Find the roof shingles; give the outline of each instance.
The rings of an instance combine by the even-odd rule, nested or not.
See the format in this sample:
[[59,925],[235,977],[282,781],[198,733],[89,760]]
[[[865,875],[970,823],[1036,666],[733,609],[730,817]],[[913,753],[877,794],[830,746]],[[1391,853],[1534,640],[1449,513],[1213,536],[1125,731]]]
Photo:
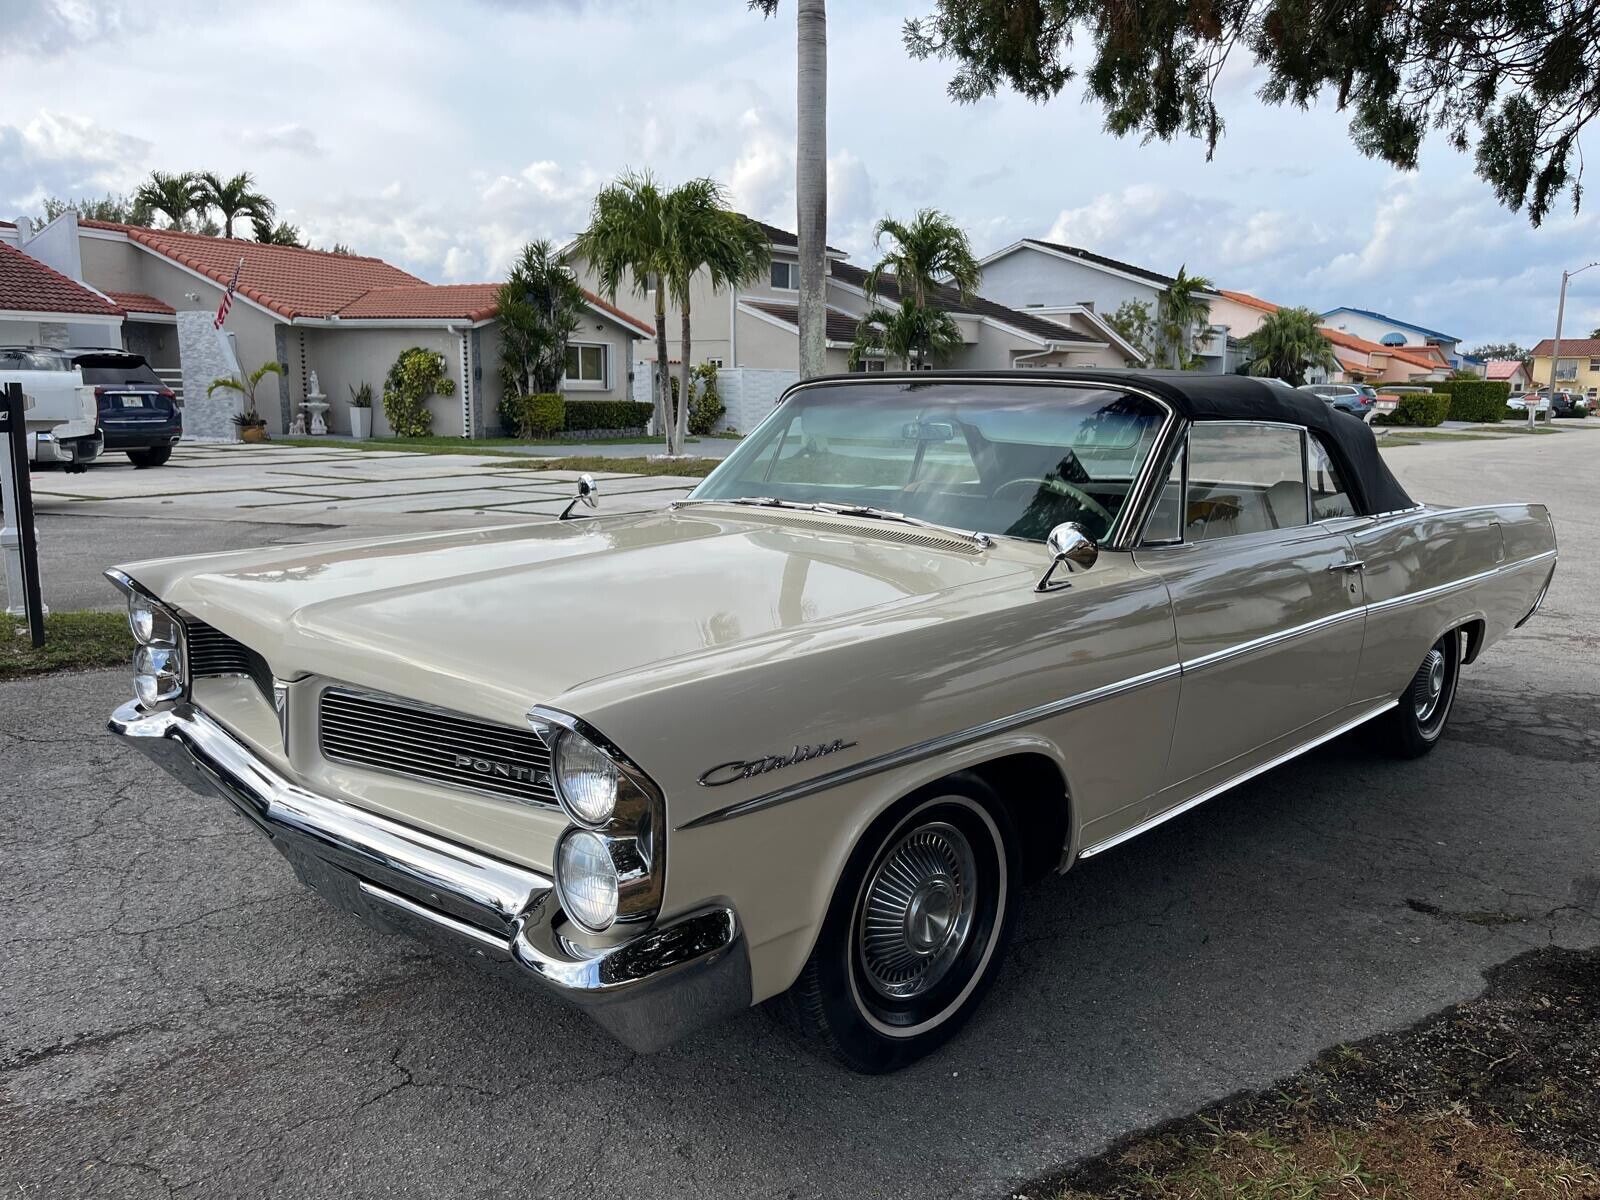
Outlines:
[[[929,294],[934,307],[951,313],[986,317],[1047,341],[1064,342],[1090,342],[1094,340],[1054,320],[998,304],[974,293],[963,299],[957,289],[937,284]],[[868,272],[849,263],[836,262],[831,265],[833,277],[851,286],[864,289]],[[900,294],[895,276],[886,274],[879,279],[878,294],[881,299],[893,302],[899,302]]]

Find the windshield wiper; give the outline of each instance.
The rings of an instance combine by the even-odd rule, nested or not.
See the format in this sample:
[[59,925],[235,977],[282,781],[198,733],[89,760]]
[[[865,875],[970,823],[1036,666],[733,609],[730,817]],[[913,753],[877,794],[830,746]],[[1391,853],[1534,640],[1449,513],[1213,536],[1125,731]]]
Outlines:
[[796,502],[773,497],[749,497],[682,499],[672,503],[671,508],[702,504],[720,504],[775,508],[813,512],[837,516],[853,516],[899,523],[946,532],[971,540],[982,549],[993,545],[992,536],[979,531],[969,530],[928,521],[899,512],[866,505],[844,504],[829,502]]
[[969,530],[929,521],[899,512],[866,505],[840,504],[829,502],[816,502],[806,506],[815,511],[842,516],[855,516],[906,524],[955,534],[970,539],[981,547],[986,548],[993,544],[990,535],[979,531]]

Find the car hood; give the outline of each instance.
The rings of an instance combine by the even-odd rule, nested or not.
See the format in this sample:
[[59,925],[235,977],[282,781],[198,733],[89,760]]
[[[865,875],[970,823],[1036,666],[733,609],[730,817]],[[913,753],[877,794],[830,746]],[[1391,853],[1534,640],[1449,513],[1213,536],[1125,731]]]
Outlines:
[[123,569],[157,595],[262,653],[280,677],[323,676],[499,718],[517,720],[531,702],[557,703],[571,690],[621,679],[628,688],[644,688],[709,669],[708,658],[733,652],[774,657],[801,651],[833,631],[861,637],[866,626],[910,619],[948,593],[1038,569],[1037,548],[1006,546],[981,551],[965,538],[865,519],[707,507],[661,513],[371,541],[333,543],[132,565]]

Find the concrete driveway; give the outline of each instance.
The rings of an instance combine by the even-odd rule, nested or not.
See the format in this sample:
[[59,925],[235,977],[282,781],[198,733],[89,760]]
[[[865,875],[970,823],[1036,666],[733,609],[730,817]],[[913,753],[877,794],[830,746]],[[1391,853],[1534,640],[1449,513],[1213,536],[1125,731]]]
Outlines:
[[1536,944],[1593,945],[1600,937],[1600,638],[1592,627],[1600,527],[1592,505],[1594,436],[1397,448],[1390,458],[1415,495],[1445,501],[1542,498],[1556,510],[1563,560],[1543,615],[1466,671],[1451,731],[1434,755],[1405,764],[1374,756],[1358,735],[1342,739],[1028,893],[1018,941],[995,991],[962,1038],[933,1058],[886,1079],[849,1076],[758,1010],[655,1057],[635,1057],[573,1012],[358,924],[298,887],[287,865],[222,803],[186,794],[99,732],[105,713],[128,692],[120,671],[0,685],[0,1088],[0,1189],[21,1196],[680,1197],[991,1196],[1134,1130],[1239,1089],[1264,1086],[1332,1043],[1403,1025],[1480,989],[1482,970]]

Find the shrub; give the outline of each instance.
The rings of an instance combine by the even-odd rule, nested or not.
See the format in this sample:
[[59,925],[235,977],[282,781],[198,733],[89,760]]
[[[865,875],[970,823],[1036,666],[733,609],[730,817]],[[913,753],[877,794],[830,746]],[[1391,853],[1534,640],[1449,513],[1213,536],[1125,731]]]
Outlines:
[[1443,384],[1431,384],[1434,393],[1448,395],[1450,399],[1448,417],[1452,420],[1476,422],[1495,422],[1501,420],[1506,408],[1505,402],[1510,393],[1510,385],[1503,381],[1473,380],[1455,379]]
[[601,431],[641,430],[647,427],[654,411],[653,404],[628,401],[568,400],[566,404],[564,429],[570,433]]
[[438,352],[420,347],[412,347],[402,352],[388,372],[383,391],[384,412],[394,434],[401,437],[421,437],[431,435],[431,413],[426,405],[430,395],[451,396],[455,390],[455,383],[447,374],[444,356]]
[[699,381],[700,387],[698,393],[691,400],[687,421],[689,433],[698,436],[708,435],[726,412],[726,406],[721,402],[717,382],[717,368],[713,363],[705,362],[693,368],[692,378]]
[[548,438],[560,433],[564,426],[566,403],[563,396],[553,393],[515,395],[504,403],[512,418],[515,436],[528,439]]
[[1451,395],[1430,393],[1426,394],[1406,394],[1399,397],[1396,411],[1387,415],[1375,415],[1372,419],[1372,424],[1419,426],[1437,426],[1445,420],[1450,410]]

